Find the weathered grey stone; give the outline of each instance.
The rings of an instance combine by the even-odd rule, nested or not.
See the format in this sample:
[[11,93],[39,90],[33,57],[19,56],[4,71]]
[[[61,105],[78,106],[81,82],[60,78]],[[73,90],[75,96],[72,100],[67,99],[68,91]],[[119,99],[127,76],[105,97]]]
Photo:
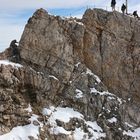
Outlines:
[[[50,140],[74,140],[73,135],[69,136],[65,134],[52,134],[49,130],[51,129],[51,125],[47,123],[49,116],[42,116],[42,108],[51,106],[70,107],[82,113],[86,121],[97,121],[98,123],[106,134],[106,138],[100,138],[98,139],[111,140],[132,140],[133,138],[123,134],[123,131],[132,130],[140,126],[140,83],[140,40],[139,36],[140,30],[140,22],[128,16],[124,16],[117,12],[109,12],[99,9],[88,9],[81,20],[70,18],[72,19],[63,19],[59,17],[50,15],[43,9],[40,9],[35,12],[26,25],[19,44],[22,67],[16,67],[9,65],[0,64],[0,135],[8,132],[14,127],[20,125],[25,125],[31,123],[29,119],[33,113],[39,116],[38,121],[33,121],[33,125],[40,126],[39,122],[43,123],[43,128],[40,128],[39,140],[43,140],[47,138]],[[73,132],[77,128],[82,128],[83,132],[87,133],[89,139],[92,135],[84,121],[73,117],[67,124],[59,120],[56,121],[57,125],[62,127],[66,130]],[[6,51],[0,54],[0,59],[7,59],[11,56],[9,48]],[[114,117],[118,120],[112,123],[107,120]],[[30,103],[32,110],[30,113],[27,109]],[[93,72],[101,77],[102,83],[98,78]],[[129,127],[124,123],[132,124],[133,128]],[[115,94],[108,93],[108,90]],[[30,139],[34,139],[32,136]]]
[[128,16],[124,16],[121,14],[117,12],[109,12],[102,10],[94,9],[96,10],[92,10],[88,9],[85,13],[82,20],[87,30],[86,29],[85,36],[86,40],[84,48],[84,61],[86,65],[102,78],[103,83],[107,86],[110,91],[124,97],[127,96],[131,96],[135,98],[139,97],[139,93],[138,89],[140,89],[140,84],[137,84],[140,82],[139,69],[140,50],[139,41],[140,26],[140,22]]

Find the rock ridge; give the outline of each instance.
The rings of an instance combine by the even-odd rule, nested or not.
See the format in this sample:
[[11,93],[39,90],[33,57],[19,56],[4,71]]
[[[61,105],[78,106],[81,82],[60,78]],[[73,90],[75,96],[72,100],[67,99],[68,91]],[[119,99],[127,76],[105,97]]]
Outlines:
[[[87,9],[82,19],[72,18],[62,18],[58,16],[49,15],[44,9],[38,9],[28,21],[26,25],[18,46],[21,58],[20,64],[14,63],[4,59],[9,59],[10,55],[10,48],[6,49],[0,56],[0,134],[5,134],[0,137],[2,139],[8,136],[4,133],[14,133],[15,129],[34,128],[36,133],[30,135],[25,138],[19,135],[20,139],[57,140],[94,140],[127,140],[140,139],[140,89],[140,30],[140,22],[133,18],[128,16],[124,16],[120,13],[116,12],[108,12],[101,9]],[[12,134],[14,140],[19,138]]]

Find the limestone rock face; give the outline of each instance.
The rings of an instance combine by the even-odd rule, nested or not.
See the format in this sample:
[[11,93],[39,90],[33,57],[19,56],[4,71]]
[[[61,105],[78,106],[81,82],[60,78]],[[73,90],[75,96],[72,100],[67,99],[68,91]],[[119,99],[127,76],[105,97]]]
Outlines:
[[53,74],[57,75],[63,79],[69,80],[71,72],[72,72],[73,68],[73,57],[72,59],[73,53],[73,47],[68,35],[68,28],[70,25],[65,21],[59,19],[59,17],[50,16],[47,12],[42,9],[40,10],[35,12],[35,13],[31,19],[29,19],[28,23],[26,26],[20,42],[21,53],[21,57],[27,61],[38,65],[44,68],[48,68]]
[[101,10],[87,10],[84,15],[82,20],[86,28],[85,36],[84,55],[84,61],[86,65],[102,78],[102,81],[106,84],[110,91],[111,91],[124,97],[127,96],[132,96],[138,98],[140,97],[139,91],[140,87],[140,51],[140,35],[139,37],[140,31],[140,22],[132,18],[127,16],[123,16],[122,14],[115,12],[111,13]]
[[102,82],[103,81],[110,91],[123,97],[128,96],[132,96],[139,97],[140,81],[140,71],[139,67],[140,53],[139,41],[140,23],[134,19],[116,12],[112,13],[105,11],[96,9],[94,10],[87,10],[83,16],[82,22],[76,22],[76,20],[64,20],[59,17],[50,16],[47,12],[42,9],[34,13],[33,18],[30,18],[26,26],[20,42],[21,53],[21,57],[26,61],[33,63],[45,68],[53,74],[60,78],[65,82],[69,80],[71,73],[73,70],[73,65],[75,60],[79,60],[83,62],[93,71],[102,78]]
[[[19,48],[21,57],[20,64],[4,61],[1,59],[9,59],[11,56],[9,48],[4,52],[0,54],[0,135],[0,139],[5,139],[8,135],[1,135],[10,132],[10,134],[22,128],[23,131],[25,128],[27,133],[24,139],[53,140],[126,140],[140,139],[140,102],[140,45],[139,32],[140,22],[133,18],[116,12],[109,12],[99,9],[88,9],[84,14],[82,19],[62,19],[61,17],[49,15],[44,9],[40,9],[35,12],[26,25],[19,44]],[[13,135],[12,139],[23,139],[21,134]],[[31,128],[36,131],[30,131]]]

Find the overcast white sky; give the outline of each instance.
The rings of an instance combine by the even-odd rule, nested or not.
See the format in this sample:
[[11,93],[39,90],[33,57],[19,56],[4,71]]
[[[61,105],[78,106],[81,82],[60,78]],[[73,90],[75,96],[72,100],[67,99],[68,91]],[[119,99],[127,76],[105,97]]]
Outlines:
[[[23,31],[25,24],[28,19],[33,13],[36,9],[41,8],[45,8],[49,13],[57,15],[66,16],[70,16],[70,15],[74,16],[82,15],[83,11],[88,7],[93,7],[106,9],[110,10],[110,0],[65,0],[0,0],[0,51],[2,51],[9,46],[11,40],[15,39],[19,40]],[[128,0],[129,4],[129,13],[137,9],[140,14],[140,0]],[[117,2],[117,9],[121,7],[122,3],[126,2],[124,1],[126,0],[116,0]]]

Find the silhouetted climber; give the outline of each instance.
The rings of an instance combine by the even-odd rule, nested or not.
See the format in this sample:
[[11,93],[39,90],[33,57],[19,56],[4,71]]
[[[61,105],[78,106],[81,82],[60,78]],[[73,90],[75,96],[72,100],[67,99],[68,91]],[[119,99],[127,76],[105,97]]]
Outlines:
[[11,54],[11,59],[10,57],[11,61],[13,61],[17,63],[20,61],[20,53],[18,47],[16,43],[19,43],[15,40],[13,40],[13,42],[12,40],[10,44]]
[[139,17],[136,10],[135,12],[134,10],[133,15],[134,17],[139,19]]
[[116,0],[112,0],[111,3],[112,11],[115,11]]
[[124,15],[126,8],[127,7],[123,4],[121,8],[121,10],[123,14]]

